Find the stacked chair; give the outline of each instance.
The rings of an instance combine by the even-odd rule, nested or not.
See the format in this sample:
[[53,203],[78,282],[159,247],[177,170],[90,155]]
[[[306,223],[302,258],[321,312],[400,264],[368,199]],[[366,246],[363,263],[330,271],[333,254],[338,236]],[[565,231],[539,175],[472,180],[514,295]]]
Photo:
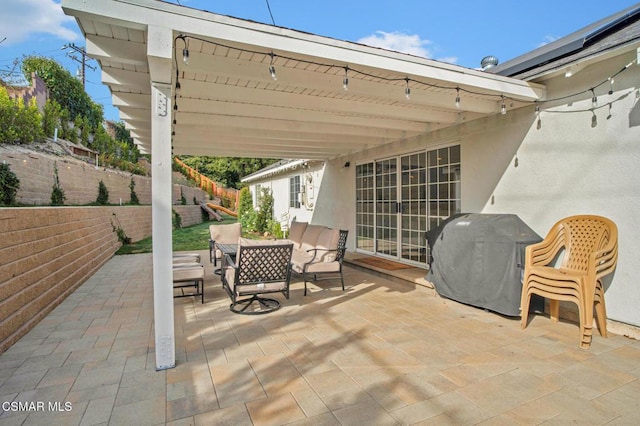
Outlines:
[[600,216],[586,215],[566,217],[556,223],[542,242],[530,245],[526,249],[526,254],[521,306],[521,323],[523,330],[527,325],[530,299],[533,293],[549,299],[549,311],[552,321],[558,322],[559,316],[560,301],[574,302],[578,308],[581,340],[580,347],[587,350],[591,343],[595,307],[598,329],[603,338],[607,336],[606,325],[606,311],[602,278],[613,272],[616,266],[618,254],[618,234],[616,224],[609,219]]

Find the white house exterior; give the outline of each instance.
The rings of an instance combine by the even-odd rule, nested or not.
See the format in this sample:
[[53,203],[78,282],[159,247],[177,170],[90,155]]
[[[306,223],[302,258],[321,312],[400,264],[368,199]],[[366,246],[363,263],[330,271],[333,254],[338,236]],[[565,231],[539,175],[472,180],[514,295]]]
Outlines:
[[[640,79],[637,5],[600,22],[569,40],[559,41],[485,72],[404,54],[196,10],[154,0],[62,0],[63,11],[75,18],[87,40],[87,54],[97,60],[124,122],[142,151],[151,153],[152,182],[154,319],[157,369],[175,366],[174,324],[171,273],[171,156],[185,154],[288,159],[299,168],[285,167],[272,176],[253,175],[248,183],[271,186],[276,202],[276,215],[349,230],[348,251],[362,251],[414,264],[424,264],[424,231],[454,212],[515,213],[542,236],[557,219],[580,212],[608,216],[616,222],[620,232],[618,269],[605,285],[608,317],[619,325],[640,326],[640,287],[636,283],[640,234],[635,218],[640,199],[636,183],[640,178],[640,108],[638,104]],[[289,187],[297,175],[305,189],[304,205],[293,205]],[[571,78],[564,77],[569,66],[576,67]],[[343,90],[344,77],[349,76],[349,91]]]
[[[611,218],[619,228],[619,257],[617,271],[605,282],[607,311],[612,330],[637,336],[640,323],[640,286],[635,285],[640,264],[640,231],[636,221],[640,205],[640,80],[640,20],[628,18],[628,12],[608,18],[555,43],[491,69],[486,72],[513,72],[547,87],[546,101],[515,110],[507,109],[507,115],[497,114],[338,158],[306,169],[291,167],[265,173],[260,171],[244,179],[255,191],[256,186],[272,188],[275,200],[275,216],[293,218],[350,230],[349,250],[387,257],[406,263],[425,266],[424,251],[424,231],[456,212],[515,213],[542,236],[562,217],[577,214],[595,214]],[[291,192],[290,180],[313,178],[314,203],[300,208],[290,206]],[[581,41],[618,18],[618,26],[567,55],[552,57],[554,51],[575,40]],[[531,61],[528,68],[516,70],[526,60]],[[402,204],[402,213],[397,213],[396,203]],[[535,61],[546,54],[545,63]]]

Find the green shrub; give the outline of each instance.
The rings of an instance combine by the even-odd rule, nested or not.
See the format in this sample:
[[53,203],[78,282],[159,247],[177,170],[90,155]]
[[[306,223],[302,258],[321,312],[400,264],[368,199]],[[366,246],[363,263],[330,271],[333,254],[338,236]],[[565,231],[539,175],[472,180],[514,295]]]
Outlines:
[[130,204],[135,205],[139,205],[140,203],[137,195],[135,191],[135,182],[133,178],[132,177],[129,185],[130,191]]
[[10,206],[15,204],[16,196],[18,190],[20,186],[19,180],[13,171],[10,170],[10,165],[3,163],[0,166],[0,203],[6,206]]
[[238,214],[238,219],[241,224],[243,229],[249,232],[254,231],[253,227],[255,227],[255,219],[256,213],[253,207],[253,202],[251,194],[248,187],[240,189],[239,199]]
[[99,181],[98,195],[96,201],[97,205],[106,205],[108,204],[109,194],[108,190],[106,186],[102,180]]
[[180,214],[176,211],[172,209],[173,218],[172,222],[173,226],[173,229],[181,229],[182,227],[181,218]]
[[180,187],[180,199],[181,205],[186,205],[187,203],[186,197],[184,196],[182,187]]
[[4,87],[0,87],[0,139],[3,143],[18,144],[29,144],[43,139],[44,135],[42,127],[42,117],[38,109],[34,98],[28,105],[25,105],[22,98],[12,99],[8,96],[8,93]]
[[279,239],[284,238],[284,234],[281,227],[280,223],[272,219],[271,219],[267,221],[267,232],[272,236]]
[[51,100],[47,100],[44,107],[43,112],[43,127],[44,135],[48,137],[53,137],[55,133],[55,129],[60,126],[60,121],[62,110],[59,104],[55,101]]
[[261,195],[256,221],[256,231],[262,233],[267,231],[267,222],[273,218],[273,211],[274,199],[269,188],[261,188]]
[[62,187],[61,187],[58,174],[57,163],[54,163],[54,183],[52,187],[51,198],[51,206],[60,206],[64,205],[64,202],[66,198],[65,193]]

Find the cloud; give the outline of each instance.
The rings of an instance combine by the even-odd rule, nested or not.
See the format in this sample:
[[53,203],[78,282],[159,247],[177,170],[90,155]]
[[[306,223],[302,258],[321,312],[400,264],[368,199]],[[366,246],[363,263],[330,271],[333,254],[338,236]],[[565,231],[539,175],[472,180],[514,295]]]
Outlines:
[[74,18],[64,15],[60,4],[52,0],[13,0],[3,2],[2,11],[0,15],[0,38],[8,37],[3,44],[13,44],[22,42],[35,34],[47,34],[66,41],[72,41],[79,38],[79,34],[66,26],[75,22]]
[[558,37],[550,36],[552,35],[548,35],[544,37],[544,41],[538,44],[537,47],[541,47],[554,41],[558,39]]
[[369,36],[362,38],[356,41],[362,44],[410,54],[427,58],[432,58],[432,52],[425,47],[431,44],[431,41],[422,39],[417,35],[413,35],[396,32],[391,33],[382,31],[377,31],[377,32]]

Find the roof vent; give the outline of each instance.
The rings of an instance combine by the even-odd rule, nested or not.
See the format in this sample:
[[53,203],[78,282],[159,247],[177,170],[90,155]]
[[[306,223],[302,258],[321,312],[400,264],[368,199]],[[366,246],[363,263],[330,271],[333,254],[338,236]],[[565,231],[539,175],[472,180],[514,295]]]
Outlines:
[[483,71],[494,66],[498,65],[499,61],[497,57],[493,56],[485,56],[481,61],[481,67]]

